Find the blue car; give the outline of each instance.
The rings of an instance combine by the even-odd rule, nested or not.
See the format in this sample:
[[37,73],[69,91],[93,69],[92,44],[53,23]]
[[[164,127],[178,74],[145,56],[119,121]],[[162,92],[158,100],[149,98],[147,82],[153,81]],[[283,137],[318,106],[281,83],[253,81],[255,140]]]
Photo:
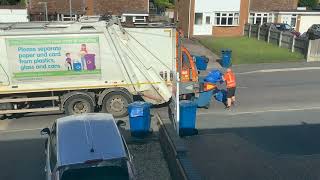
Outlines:
[[131,157],[124,139],[120,133],[113,117],[111,114],[101,114],[97,113],[93,114],[76,115],[60,118],[55,121],[51,129],[45,127],[41,132],[42,135],[47,135],[48,137],[45,144],[46,160],[46,180],[104,180],[106,179],[127,180],[135,179],[134,170]]

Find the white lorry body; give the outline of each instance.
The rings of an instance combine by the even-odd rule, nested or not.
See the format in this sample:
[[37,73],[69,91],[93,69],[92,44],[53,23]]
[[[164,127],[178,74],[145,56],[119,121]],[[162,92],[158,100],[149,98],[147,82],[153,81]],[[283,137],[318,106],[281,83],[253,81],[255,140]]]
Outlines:
[[[141,96],[144,100],[153,104],[161,104],[170,100],[172,94],[171,89],[172,75],[176,70],[176,33],[174,27],[151,28],[124,28],[117,24],[101,21],[96,22],[50,23],[0,24],[0,97],[0,114],[5,114],[25,112],[47,111],[42,107],[38,107],[34,111],[30,106],[22,105],[28,102],[43,101],[52,101],[52,107],[47,108],[48,112],[51,108],[63,110],[64,103],[74,94],[88,93],[94,104],[102,105],[104,96],[118,88],[127,94]],[[125,106],[128,104],[120,104]]]

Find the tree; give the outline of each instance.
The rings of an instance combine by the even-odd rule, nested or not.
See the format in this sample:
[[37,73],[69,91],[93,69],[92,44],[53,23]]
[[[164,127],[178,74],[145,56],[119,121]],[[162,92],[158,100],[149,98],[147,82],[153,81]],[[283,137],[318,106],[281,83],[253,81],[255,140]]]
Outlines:
[[22,0],[0,0],[0,5],[14,5],[25,2]]
[[172,0],[155,0],[155,4],[159,7],[164,9],[167,8],[173,8],[174,6],[172,2]]
[[299,0],[299,6],[302,7],[315,8],[318,4],[319,1],[317,0]]

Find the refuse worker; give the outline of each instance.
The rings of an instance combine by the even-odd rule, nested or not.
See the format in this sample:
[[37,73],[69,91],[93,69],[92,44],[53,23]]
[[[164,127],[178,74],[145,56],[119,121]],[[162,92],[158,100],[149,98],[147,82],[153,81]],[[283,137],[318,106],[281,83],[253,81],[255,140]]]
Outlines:
[[235,101],[236,82],[236,78],[234,73],[233,72],[231,68],[227,68],[225,75],[224,73],[223,79],[226,83],[227,91],[227,102],[226,109],[230,109],[231,105],[234,105]]

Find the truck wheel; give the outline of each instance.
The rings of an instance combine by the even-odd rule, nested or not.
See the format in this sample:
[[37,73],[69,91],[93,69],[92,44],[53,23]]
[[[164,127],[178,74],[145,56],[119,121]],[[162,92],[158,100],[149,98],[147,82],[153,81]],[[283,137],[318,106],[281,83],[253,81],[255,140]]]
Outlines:
[[110,113],[115,117],[123,117],[127,115],[128,113],[128,108],[127,110],[128,105],[132,102],[131,98],[127,94],[120,92],[110,92],[112,93],[108,93],[104,98],[102,102],[102,112],[109,113]]
[[85,95],[76,95],[72,96],[65,101],[64,108],[66,114],[69,115],[81,114],[94,112],[94,105],[90,97],[89,97]]

